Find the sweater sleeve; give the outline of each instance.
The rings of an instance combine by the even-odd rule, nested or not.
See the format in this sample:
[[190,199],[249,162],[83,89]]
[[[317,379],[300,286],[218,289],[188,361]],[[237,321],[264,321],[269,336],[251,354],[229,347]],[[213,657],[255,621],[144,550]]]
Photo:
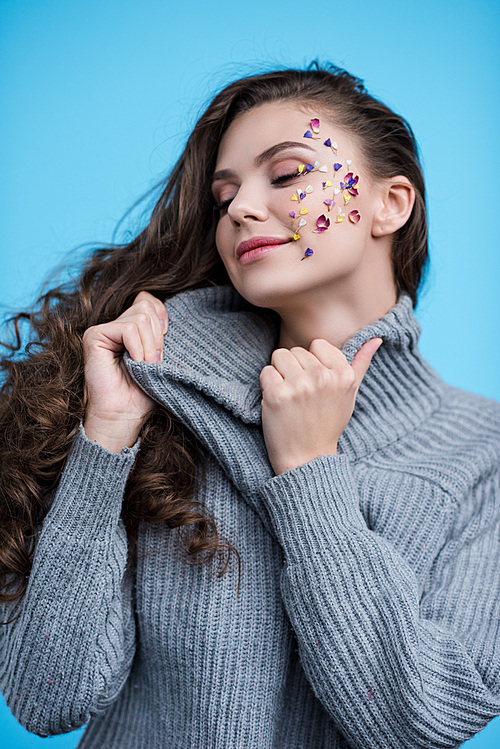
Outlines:
[[120,514],[125,485],[139,447],[139,443],[116,454],[89,440],[81,424],[38,538],[27,590],[21,602],[1,606],[0,642],[0,686],[9,707],[16,718],[27,730],[42,736],[64,733],[75,729],[88,722],[91,716],[103,712],[116,697],[128,676],[135,650],[135,624],[132,599],[133,585],[132,575],[126,574],[127,536]]
[[312,689],[353,748],[430,749],[456,747],[482,729],[500,710],[500,490],[498,473],[476,487],[477,494],[466,506],[475,508],[437,554],[423,591],[412,568],[389,540],[369,529],[359,507],[359,499],[350,463],[345,456],[323,456],[266,481],[260,489],[285,556],[281,585],[284,603],[296,634],[301,662]]

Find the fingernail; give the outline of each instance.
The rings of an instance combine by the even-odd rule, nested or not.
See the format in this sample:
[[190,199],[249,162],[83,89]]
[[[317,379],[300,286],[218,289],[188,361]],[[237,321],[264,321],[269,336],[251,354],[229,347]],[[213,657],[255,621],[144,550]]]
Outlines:
[[160,363],[161,361],[162,356],[162,352],[161,350],[157,350],[156,352],[157,358],[157,363]]

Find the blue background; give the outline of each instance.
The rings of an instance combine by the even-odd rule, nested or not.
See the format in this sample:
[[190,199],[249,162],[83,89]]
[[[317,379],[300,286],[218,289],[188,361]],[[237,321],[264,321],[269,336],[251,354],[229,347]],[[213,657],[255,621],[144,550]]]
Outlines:
[[[364,80],[369,90],[409,120],[420,144],[429,195],[431,272],[416,311],[423,328],[420,349],[447,382],[500,400],[498,291],[500,263],[498,245],[500,214],[498,117],[500,4],[486,0],[406,3],[396,0],[344,2],[264,0],[174,3],[160,0],[84,0],[0,0],[0,176],[0,315],[30,304],[47,273],[60,263],[81,258],[81,243],[111,241],[117,222],[136,199],[164,175],[180,153],[192,125],[212,94],[229,80],[277,65],[303,66],[316,57],[339,64]],[[0,699],[1,747],[22,749],[48,743],[20,727]],[[483,749],[500,746],[499,717],[466,745]],[[141,226],[141,210],[134,210],[116,235],[117,240]],[[52,747],[75,747],[82,730],[49,740]]]

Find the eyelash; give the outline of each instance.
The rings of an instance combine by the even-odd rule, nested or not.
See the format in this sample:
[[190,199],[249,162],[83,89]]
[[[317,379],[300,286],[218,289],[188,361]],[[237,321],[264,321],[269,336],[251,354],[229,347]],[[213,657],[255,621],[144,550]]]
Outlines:
[[[300,177],[301,175],[298,171],[292,174],[282,175],[271,180],[272,185],[279,184]],[[233,199],[231,198],[213,206],[213,211],[220,211],[229,206]]]

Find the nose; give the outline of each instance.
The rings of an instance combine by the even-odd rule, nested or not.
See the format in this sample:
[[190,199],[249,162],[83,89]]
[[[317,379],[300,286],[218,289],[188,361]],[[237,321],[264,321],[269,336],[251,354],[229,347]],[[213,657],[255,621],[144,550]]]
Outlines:
[[232,221],[235,225],[239,225],[254,221],[265,221],[268,217],[268,212],[264,196],[256,183],[240,186],[236,195],[231,202],[227,211]]

